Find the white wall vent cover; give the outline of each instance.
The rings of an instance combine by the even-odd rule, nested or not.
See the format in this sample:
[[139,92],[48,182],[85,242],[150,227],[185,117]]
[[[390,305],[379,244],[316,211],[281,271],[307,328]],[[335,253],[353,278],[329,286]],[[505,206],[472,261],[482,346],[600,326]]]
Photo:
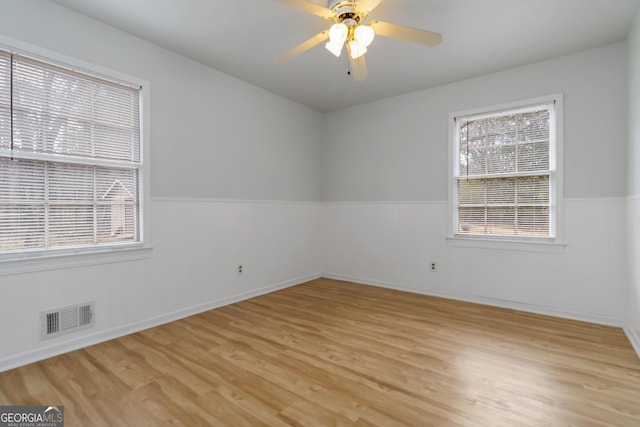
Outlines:
[[80,304],[41,312],[41,341],[74,332],[90,327],[94,326],[94,302]]

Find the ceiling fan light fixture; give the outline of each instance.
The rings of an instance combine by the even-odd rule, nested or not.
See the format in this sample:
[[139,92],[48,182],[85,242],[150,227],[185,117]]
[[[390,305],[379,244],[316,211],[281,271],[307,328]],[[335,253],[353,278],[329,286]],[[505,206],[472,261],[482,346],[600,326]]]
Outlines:
[[325,48],[337,57],[340,57],[344,43],[345,42],[338,42],[330,41],[325,44]]
[[367,51],[367,47],[360,43],[358,40],[354,39],[349,41],[349,48],[352,59],[356,59],[364,55]]
[[337,23],[332,25],[329,31],[329,38],[331,42],[340,43],[344,43],[347,38],[349,31],[349,29],[346,24],[342,23]]
[[325,48],[338,58],[341,54],[344,43],[348,36],[349,32],[349,28],[343,23],[336,23],[330,28],[329,33],[329,42],[325,43]]
[[370,26],[366,25],[358,25],[354,31],[354,38],[358,41],[360,45],[364,46],[365,48],[369,46],[372,42],[375,36],[374,30]]

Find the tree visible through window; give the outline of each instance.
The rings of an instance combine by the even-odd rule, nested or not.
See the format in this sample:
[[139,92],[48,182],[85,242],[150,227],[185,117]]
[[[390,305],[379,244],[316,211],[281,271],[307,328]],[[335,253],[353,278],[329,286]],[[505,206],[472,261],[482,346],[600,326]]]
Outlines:
[[455,117],[455,147],[456,161],[454,177],[455,226],[454,235],[502,236],[544,238],[554,237],[553,199],[554,169],[552,152],[554,148],[554,103],[549,103],[497,112]]
[[141,158],[139,88],[133,88],[22,56],[0,51],[0,253],[75,247],[90,247],[137,242],[141,241],[140,218],[139,178],[142,165]]

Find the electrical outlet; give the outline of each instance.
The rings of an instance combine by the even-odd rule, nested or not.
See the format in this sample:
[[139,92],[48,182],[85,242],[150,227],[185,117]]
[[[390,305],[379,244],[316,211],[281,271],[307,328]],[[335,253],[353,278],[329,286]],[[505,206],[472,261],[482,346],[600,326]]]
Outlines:
[[237,267],[237,273],[238,275],[242,275],[244,270],[244,268],[243,264],[238,264]]
[[435,262],[432,262],[430,265],[430,270],[431,272],[435,272],[437,270],[437,266]]

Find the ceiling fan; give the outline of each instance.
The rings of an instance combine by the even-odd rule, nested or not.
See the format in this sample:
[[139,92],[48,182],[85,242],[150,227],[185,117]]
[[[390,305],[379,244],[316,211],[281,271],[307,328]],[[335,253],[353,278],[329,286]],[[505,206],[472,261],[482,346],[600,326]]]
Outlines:
[[383,0],[328,0],[328,7],[324,7],[306,0],[276,0],[296,8],[334,22],[330,29],[321,32],[288,51],[278,57],[279,61],[285,61],[312,48],[328,39],[329,40],[324,46],[338,58],[346,45],[351,71],[355,80],[364,80],[369,76],[364,55],[376,35],[384,36],[434,47],[442,42],[442,34],[376,20],[366,24],[364,23],[370,12],[376,8]]

